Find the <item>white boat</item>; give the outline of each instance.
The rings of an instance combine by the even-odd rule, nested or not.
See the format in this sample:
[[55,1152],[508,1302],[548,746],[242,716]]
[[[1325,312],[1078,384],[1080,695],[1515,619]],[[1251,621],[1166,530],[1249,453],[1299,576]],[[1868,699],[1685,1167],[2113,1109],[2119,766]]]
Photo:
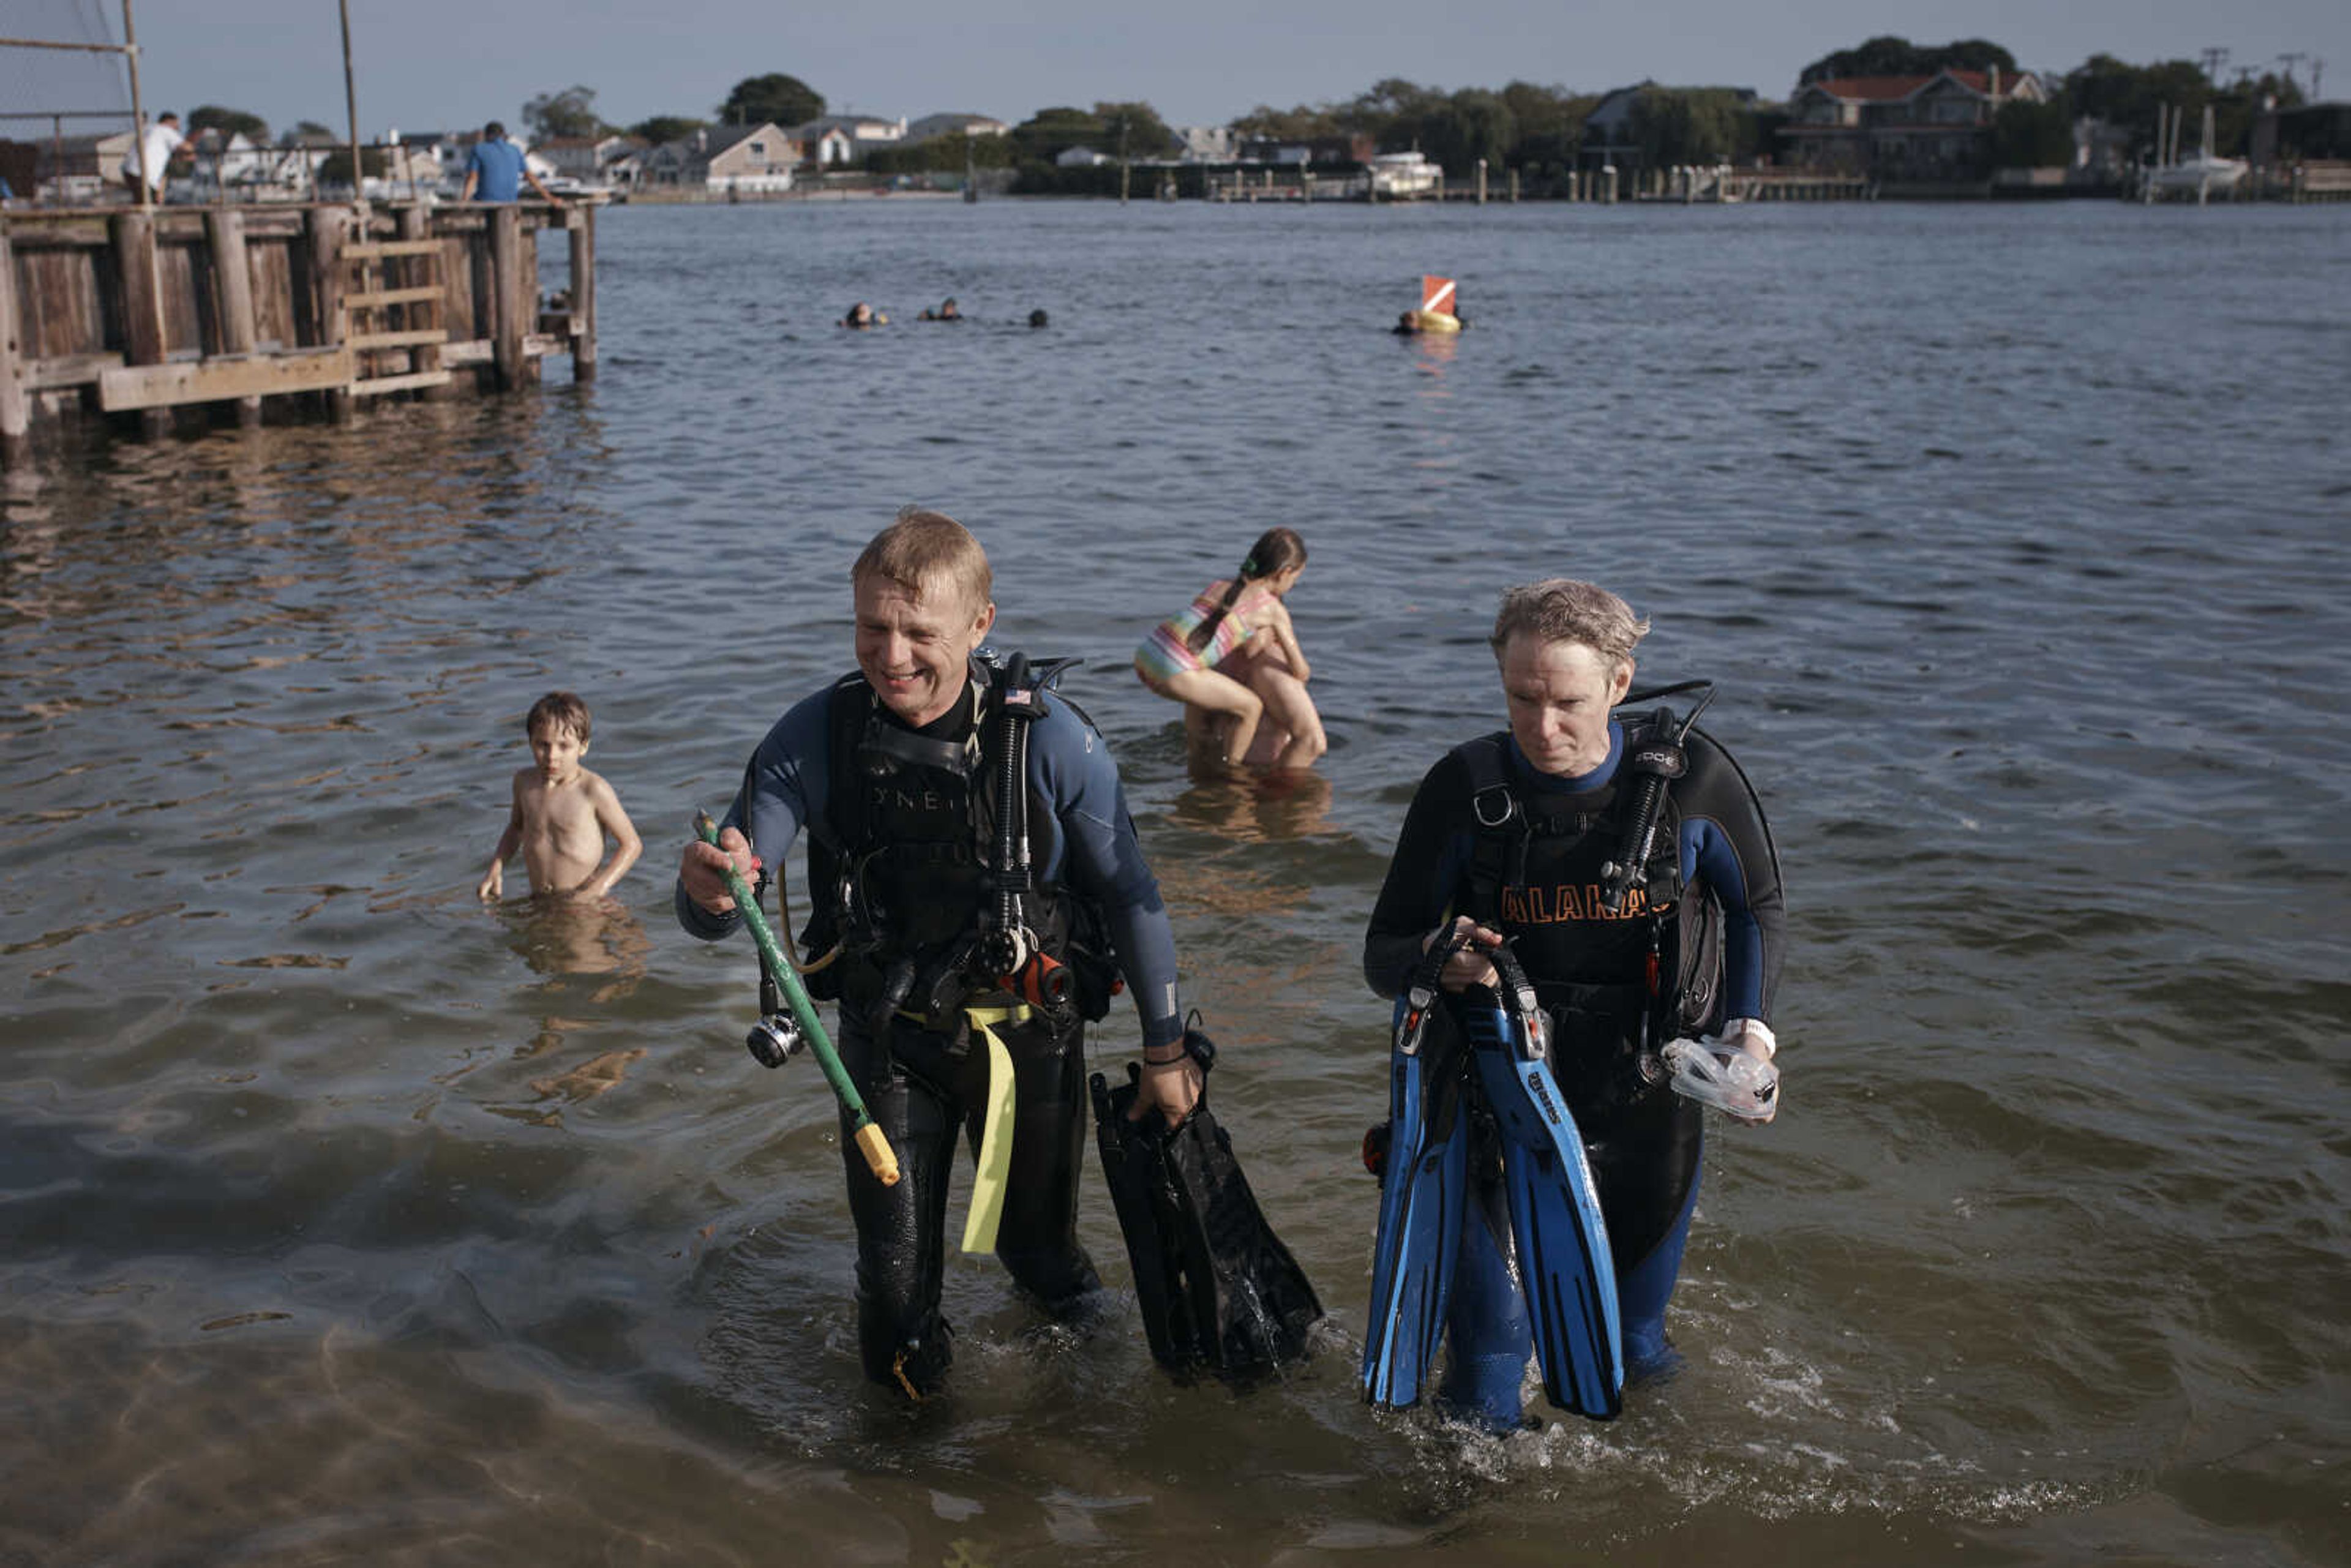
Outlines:
[[2152,171],[2149,177],[2158,190],[2220,192],[2232,190],[2248,171],[2248,163],[2240,160],[2199,154],[2196,157]]
[[1442,194],[1443,169],[1417,151],[1375,155],[1370,166],[1370,188],[1374,196],[1391,199],[1416,197],[1426,194]]
[[[2210,150],[2215,138],[2213,110],[2208,104],[2204,111],[2201,144],[2194,158],[2176,159],[2149,172],[2148,180],[2156,190],[2195,192],[2200,196],[2210,193],[2232,191],[2250,168],[2246,161],[2216,156]],[[2172,136],[2177,137],[2176,121]]]

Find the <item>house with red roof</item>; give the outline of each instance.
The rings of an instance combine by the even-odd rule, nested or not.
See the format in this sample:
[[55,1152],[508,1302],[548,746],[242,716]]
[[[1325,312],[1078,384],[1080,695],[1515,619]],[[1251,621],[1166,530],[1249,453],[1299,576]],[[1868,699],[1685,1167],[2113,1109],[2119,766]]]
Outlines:
[[1842,78],[1812,81],[1800,87],[1788,104],[1788,120],[1779,131],[1785,163],[1797,168],[1896,180],[1931,181],[1976,178],[1986,174],[1993,121],[2001,108],[2011,101],[2047,102],[2049,92],[2034,72],[2002,73],[1996,66],[1989,70],[1946,69],[1928,75]]

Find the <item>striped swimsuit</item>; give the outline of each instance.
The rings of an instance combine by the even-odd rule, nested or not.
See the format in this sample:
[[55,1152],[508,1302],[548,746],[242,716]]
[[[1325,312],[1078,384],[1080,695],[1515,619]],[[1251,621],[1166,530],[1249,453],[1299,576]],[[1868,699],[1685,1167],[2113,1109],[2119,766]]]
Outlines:
[[1133,661],[1140,677],[1162,683],[1185,671],[1215,668],[1247,638],[1251,629],[1240,615],[1255,594],[1246,587],[1230,612],[1217,623],[1206,647],[1196,652],[1186,644],[1186,638],[1216,608],[1228,584],[1221,580],[1209,584],[1186,611],[1155,627],[1136,650]]

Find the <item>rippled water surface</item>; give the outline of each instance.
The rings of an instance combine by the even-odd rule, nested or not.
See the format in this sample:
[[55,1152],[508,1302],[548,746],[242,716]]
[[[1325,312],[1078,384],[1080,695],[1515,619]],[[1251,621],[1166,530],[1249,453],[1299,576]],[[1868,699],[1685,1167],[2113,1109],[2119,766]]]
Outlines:
[[[89,448],[6,479],[0,545],[0,1562],[1403,1563],[2341,1563],[2351,1560],[2346,984],[2351,210],[1874,208],[1347,210],[878,203],[604,214],[601,379],[517,398],[384,409],[359,423]],[[863,538],[911,500],[970,522],[996,559],[1002,643],[1087,657],[1070,686],[1110,737],[1176,918],[1188,989],[1227,1049],[1216,1092],[1265,1199],[1334,1311],[1327,1349],[1291,1381],[1240,1396],[1157,1373],[1130,1311],[1084,1339],[1040,1326],[987,1260],[949,1260],[960,1354],[952,1396],[911,1413],[859,1381],[833,1120],[814,1071],[762,1072],[737,1044],[753,1004],[747,946],[695,945],[669,919],[668,873],[693,808],[718,804],[772,716],[848,663],[847,567]],[[1353,1386],[1375,1199],[1355,1147],[1384,1105],[1384,1013],[1358,976],[1360,934],[1411,788],[1445,747],[1500,720],[1482,632],[1500,584],[1557,571],[1605,580],[1656,619],[1643,674],[1721,682],[1709,726],[1741,754],[1773,813],[1791,894],[1785,1112],[1770,1130],[1716,1128],[1673,1331],[1690,1365],[1605,1427],[1570,1421],[1496,1442],[1364,1409]],[[1277,789],[1191,782],[1172,714],[1123,671],[1134,641],[1275,521],[1302,529],[1313,563],[1292,601],[1334,747],[1314,780]],[[476,903],[530,700],[560,685],[595,707],[594,753],[652,846],[610,909]],[[1458,275],[1474,329],[1455,342],[1386,337],[1422,269]],[[1117,1291],[1127,1270],[1091,1176],[1082,1231]],[[898,324],[854,337],[828,323],[863,298]],[[1117,1015],[1095,1051],[1114,1065],[1134,1040]],[[951,293],[971,323],[913,322]]]

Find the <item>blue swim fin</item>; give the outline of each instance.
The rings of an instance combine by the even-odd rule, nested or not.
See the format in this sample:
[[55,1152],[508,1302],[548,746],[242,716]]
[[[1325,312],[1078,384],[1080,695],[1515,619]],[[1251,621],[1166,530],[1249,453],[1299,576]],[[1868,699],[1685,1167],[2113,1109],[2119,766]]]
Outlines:
[[1546,1396],[1556,1407],[1604,1420],[1621,1412],[1624,1373],[1619,1301],[1613,1257],[1594,1184],[1577,1128],[1550,1070],[1547,1019],[1522,969],[1506,946],[1491,955],[1502,981],[1496,1007],[1466,1003],[1460,1009],[1481,1089],[1501,1134],[1505,1186],[1521,1281],[1526,1291]]
[[1391,1118],[1362,1374],[1365,1398],[1374,1405],[1395,1407],[1415,1405],[1434,1365],[1444,1329],[1467,1209],[1468,1131],[1461,1093],[1466,1065],[1460,1037],[1437,991],[1436,974],[1456,945],[1436,944],[1397,1002],[1391,1062]]

